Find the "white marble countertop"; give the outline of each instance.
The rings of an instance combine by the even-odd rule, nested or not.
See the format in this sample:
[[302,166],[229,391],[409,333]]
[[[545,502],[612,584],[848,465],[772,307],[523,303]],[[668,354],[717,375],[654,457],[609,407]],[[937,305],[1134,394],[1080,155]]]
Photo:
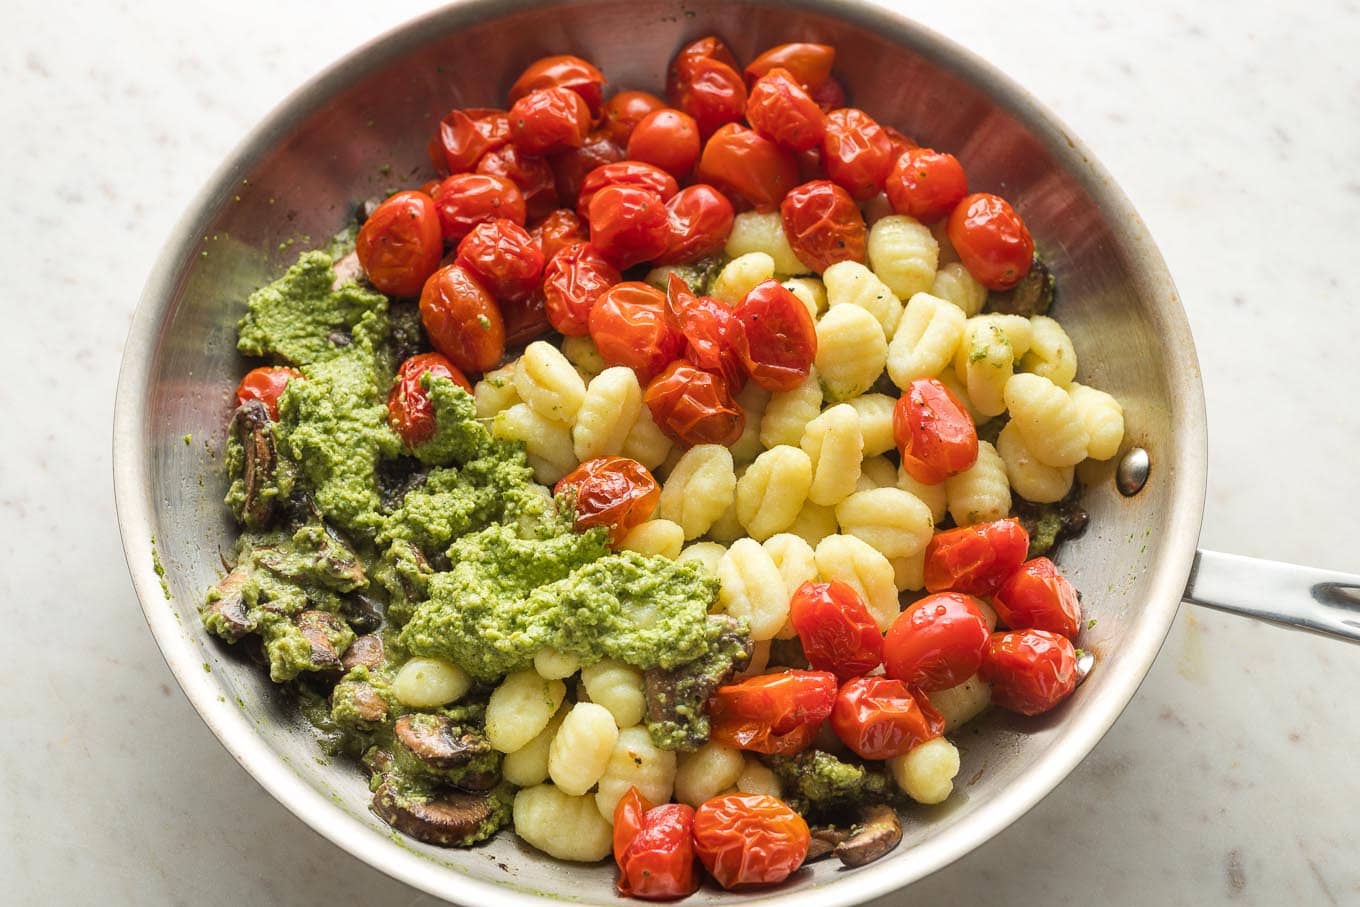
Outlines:
[[[0,698],[0,873],[7,903],[431,903],[318,838],[262,792],[215,741],[176,688],[144,625],[125,570],[113,516],[108,437],[118,359],[132,309],[154,256],[191,196],[242,133],[303,79],[358,43],[429,5],[395,0],[318,17],[300,0],[204,5],[157,0],[132,4],[10,0],[0,50],[6,137],[2,147],[4,360],[11,364],[0,388],[8,438],[0,464],[0,589],[9,637],[7,695]],[[1343,466],[1360,436],[1360,245],[1354,229],[1360,210],[1360,9],[1353,0],[1323,0],[1289,11],[1268,2],[988,3],[915,5],[922,21],[992,60],[1059,114],[1115,174],[1158,238],[1185,301],[1201,355],[1211,423],[1210,480],[1204,546],[1360,572],[1360,471]],[[1186,607],[1137,699],[1086,762],[1037,808],[985,847],[879,906],[903,904],[1359,903],[1360,745],[1360,648]]]

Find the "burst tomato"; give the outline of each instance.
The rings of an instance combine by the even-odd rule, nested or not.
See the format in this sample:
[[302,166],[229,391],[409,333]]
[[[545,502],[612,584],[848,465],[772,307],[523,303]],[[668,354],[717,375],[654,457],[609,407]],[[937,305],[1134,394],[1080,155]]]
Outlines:
[[682,359],[672,363],[646,386],[644,400],[655,423],[672,440],[687,448],[697,444],[709,443],[730,445],[739,438],[745,426],[745,414],[735,400],[725,379],[719,375],[701,369]]
[[604,105],[600,129],[619,145],[626,145],[636,126],[649,114],[666,106],[664,101],[656,96],[644,91],[628,90],[615,95]]
[[643,386],[682,353],[684,346],[684,337],[667,316],[665,295],[650,285],[636,281],[626,281],[608,288],[597,298],[588,315],[589,333],[602,359],[610,366],[627,366],[635,371]]
[[697,168],[699,179],[747,200],[759,210],[768,211],[776,209],[788,191],[798,181],[798,165],[794,156],[752,130],[735,123],[730,123],[721,127],[707,140]]
[[588,333],[588,319],[594,303],[603,292],[621,281],[621,274],[587,242],[576,242],[563,248],[551,257],[544,269],[543,291],[548,318],[554,328],[566,336],[582,336]]
[[769,48],[753,60],[745,69],[745,76],[748,82],[754,82],[772,70],[778,68],[787,69],[800,84],[809,89],[820,87],[829,77],[835,60],[835,48],[829,45],[799,42],[782,44]]
[[935,534],[927,546],[924,567],[924,580],[927,590],[932,592],[951,591],[975,595],[991,595],[1024,562],[1029,546],[1028,534],[1016,518],[963,527]]
[[485,154],[477,164],[476,172],[506,178],[518,187],[524,199],[527,219],[532,220],[543,217],[558,206],[558,198],[553,173],[546,159],[525,154],[516,145],[508,144]]
[[387,402],[387,419],[390,426],[409,448],[416,447],[433,437],[437,427],[434,407],[422,382],[425,374],[448,378],[470,394],[473,388],[461,371],[444,356],[438,353],[423,353],[411,357],[400,365]]
[[461,173],[448,177],[436,187],[433,198],[444,241],[454,246],[478,224],[500,218],[522,225],[526,219],[526,208],[523,195],[515,184],[504,177],[482,174]]
[[607,456],[586,461],[558,482],[554,488],[554,496],[569,492],[574,493],[575,527],[578,531],[596,527],[608,528],[611,542],[616,546],[631,528],[651,518],[659,497],[659,486],[649,471],[635,460],[616,456]]
[[895,212],[912,217],[926,224],[933,224],[948,215],[967,193],[967,180],[962,166],[954,156],[927,148],[916,147],[901,153],[886,180],[884,188]]
[[506,111],[495,109],[470,108],[461,110],[453,110],[442,119],[430,141],[428,149],[430,158],[437,172],[447,175],[471,171],[485,154],[510,142],[509,119]]
[[856,108],[840,108],[827,113],[825,132],[821,146],[822,162],[830,179],[845,189],[857,200],[865,200],[880,192],[893,165],[892,143],[883,128],[868,114]]
[[843,84],[833,76],[827,78],[821,85],[810,90],[810,96],[816,101],[823,111],[828,113],[834,110],[845,108],[847,97]]
[[789,71],[782,68],[773,68],[759,78],[751,89],[746,108],[746,117],[752,128],[761,135],[787,150],[797,153],[819,146],[825,131],[826,116]]
[[732,309],[718,301],[708,297],[697,297],[678,274],[672,272],[668,277],[667,313],[672,323],[685,339],[684,358],[700,368],[723,376],[731,390],[740,388],[746,377],[735,342],[736,333],[739,329]]
[[254,399],[262,402],[268,410],[270,419],[278,420],[278,401],[290,380],[303,378],[302,373],[294,368],[276,366],[256,367],[245,374],[235,390],[235,396],[238,406]]
[[834,705],[837,688],[836,675],[826,671],[791,670],[756,676],[740,682],[719,687],[710,702],[712,739],[730,746],[769,755],[785,755],[799,752],[809,747]]
[[1042,629],[993,633],[989,640],[979,674],[991,687],[991,701],[1002,708],[1030,716],[1048,711],[1069,696],[1075,688],[1077,678],[1075,649],[1066,637]]
[[629,186],[611,185],[603,188],[592,197],[588,216],[591,245],[612,264],[622,270],[654,259],[665,251],[668,241],[668,216],[664,201],[654,192]]
[[664,107],[650,113],[637,124],[627,142],[627,153],[629,158],[655,165],[679,180],[685,177],[695,168],[702,146],[696,121],[684,112]]
[[574,55],[554,55],[541,58],[530,64],[516,80],[509,92],[509,100],[513,103],[536,90],[551,88],[565,88],[577,93],[586,103],[592,116],[600,112],[604,88],[606,81],[601,71],[588,61]]
[[538,155],[580,147],[592,127],[590,109],[581,95],[567,88],[546,88],[531,92],[515,101],[509,113],[511,139],[525,154]]
[[595,194],[607,186],[624,186],[652,191],[665,202],[677,194],[678,186],[676,179],[660,168],[648,163],[638,161],[624,160],[601,165],[587,174],[580,187],[577,204],[577,214],[584,218],[588,218],[589,207]]
[[478,225],[461,240],[457,248],[455,260],[498,300],[520,302],[528,298],[539,288],[544,264],[543,252],[524,228],[505,218]]
[[976,601],[967,595],[948,592],[929,595],[912,604],[896,618],[887,633],[884,646],[885,675],[929,692],[955,687],[977,672],[987,641],[989,629]]
[[679,89],[679,83],[689,69],[697,60],[707,58],[723,63],[735,69],[738,64],[730,48],[717,36],[706,36],[692,42],[681,49],[673,59],[668,70],[666,89],[667,95],[674,95]]
[[432,345],[464,373],[480,373],[496,365],[505,352],[505,327],[501,313],[488,291],[463,268],[455,264],[440,268],[427,281],[420,297],[419,307],[423,324]]
[[785,287],[771,278],[752,289],[735,309],[735,316],[741,328],[737,335],[737,349],[747,374],[761,387],[772,392],[790,391],[802,384],[810,372],[817,349],[815,325],[806,307]]
[[622,866],[623,856],[632,840],[641,829],[643,817],[647,811],[653,808],[653,804],[634,786],[630,786],[628,790],[616,805],[613,818],[613,830],[612,841],[613,853],[617,864]]
[[864,263],[866,255],[867,234],[864,220],[858,207],[847,191],[829,180],[815,180],[796,187],[786,195],[780,206],[782,223],[789,243],[798,259],[818,273],[838,262],[848,260]]
[[723,249],[734,222],[735,213],[730,201],[714,187],[704,184],[695,184],[681,190],[666,202],[667,214],[667,248],[656,260],[656,264],[679,264],[692,262],[717,253]]
[[1080,630],[1081,610],[1077,592],[1048,557],[1039,557],[1027,561],[1005,580],[995,594],[993,602],[1000,620],[1010,629],[1039,629],[1060,634],[1069,638],[1075,638]]
[[936,379],[916,379],[910,383],[895,405],[893,413],[893,432],[903,468],[916,480],[925,484],[937,484],[971,467],[977,461],[978,441],[975,425],[963,405],[951,391]]
[[746,100],[746,88],[729,49],[716,38],[705,38],[688,45],[674,58],[668,74],[667,97],[672,105],[694,118],[702,136],[709,136],[723,124],[740,120],[744,111]]
[[573,207],[577,203],[583,182],[590,172],[602,165],[621,161],[625,155],[624,148],[601,131],[591,133],[580,148],[571,149],[551,156],[548,160],[553,171],[560,204]]
[[800,640],[807,660],[814,669],[833,672],[841,681],[868,673],[882,663],[883,637],[863,600],[853,587],[841,582],[808,582],[802,584],[793,594],[790,605],[790,621]]
[[803,818],[776,797],[760,794],[732,794],[714,798],[704,803],[695,813],[693,828],[695,850],[701,862],[718,883],[727,889],[750,885],[779,883],[796,871],[805,860],[810,842],[810,832]]
[[947,223],[947,235],[967,270],[989,290],[1003,291],[1014,287],[1029,271],[1034,257],[1034,242],[1023,220],[1003,198],[987,193],[976,193],[963,198],[954,208]]
[[541,290],[537,290],[522,300],[502,302],[500,307],[505,327],[507,349],[524,346],[530,341],[542,338],[553,329],[547,314],[545,299]]
[[830,718],[831,725],[838,739],[863,759],[881,760],[903,755],[922,743],[941,735],[944,729],[944,719],[930,704],[925,695],[917,695],[902,681],[881,677],[858,677],[845,683],[840,690]]
[[411,297],[418,295],[425,282],[438,267],[443,252],[440,222],[434,202],[422,192],[402,191],[385,200],[365,221],[356,239],[356,254],[370,282],[380,291],[390,296]]
[[685,897],[697,890],[699,882],[695,868],[693,833],[694,810],[686,804],[668,803],[648,809],[642,817],[640,827],[618,861],[620,872],[618,890],[623,895],[652,900],[659,900]]
[[550,213],[530,230],[530,234],[539,245],[546,263],[551,261],[558,251],[574,243],[587,241],[586,229],[580,219],[573,211],[563,208],[559,208]]
[[902,154],[919,147],[915,140],[891,126],[883,125],[882,127],[892,146],[892,157],[895,162],[900,160]]

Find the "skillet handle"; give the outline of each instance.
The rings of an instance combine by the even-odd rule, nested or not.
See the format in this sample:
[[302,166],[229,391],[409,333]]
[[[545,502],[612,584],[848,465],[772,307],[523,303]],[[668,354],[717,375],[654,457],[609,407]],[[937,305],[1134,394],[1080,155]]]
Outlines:
[[1183,600],[1193,604],[1244,615],[1353,642],[1360,643],[1360,576],[1315,568],[1202,550],[1197,551]]

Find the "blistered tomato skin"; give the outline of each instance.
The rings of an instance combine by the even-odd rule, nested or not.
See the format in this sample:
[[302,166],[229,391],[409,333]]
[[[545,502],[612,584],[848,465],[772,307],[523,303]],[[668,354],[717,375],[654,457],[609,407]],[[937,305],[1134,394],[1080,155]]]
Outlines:
[[542,251],[524,228],[505,218],[477,225],[457,246],[456,262],[476,278],[497,300],[519,302],[528,298],[539,288],[544,264]]
[[627,145],[631,135],[638,124],[649,114],[666,106],[663,100],[647,92],[634,90],[626,90],[615,95],[604,104],[600,128],[614,141],[621,145]]
[[903,468],[917,481],[927,484],[937,484],[968,469],[976,462],[978,447],[976,428],[966,409],[954,394],[937,379],[916,379],[909,384],[895,405],[893,415],[894,439],[900,455]]
[[994,633],[989,639],[979,674],[991,687],[991,702],[999,707],[1028,716],[1038,715],[1051,709],[1068,697],[1075,688],[1077,679],[1075,649],[1065,636],[1042,630],[1024,630]]
[[511,141],[526,154],[539,155],[580,147],[591,129],[591,113],[586,103],[578,93],[566,88],[547,88],[534,91],[516,100],[509,113]]
[[976,601],[969,596],[957,593],[937,593],[925,597],[912,604],[895,619],[885,638],[884,663],[886,676],[929,692],[946,689],[960,684],[977,672],[987,644],[989,630]]
[[821,144],[822,162],[829,179],[848,191],[856,200],[864,201],[881,191],[894,162],[892,155],[893,145],[885,131],[870,115],[856,108],[840,108],[827,113],[825,133]]
[[425,374],[448,378],[470,394],[473,388],[461,371],[444,356],[438,353],[423,353],[410,358],[401,364],[387,402],[389,425],[409,448],[416,447],[433,437],[437,427],[435,410],[422,383]]
[[771,278],[752,289],[734,311],[740,330],[736,336],[736,345],[746,372],[754,382],[772,393],[790,391],[802,384],[810,372],[817,350],[815,325],[806,307],[785,287]]
[[670,803],[651,808],[643,815],[640,828],[618,861],[620,872],[618,887],[620,894],[650,900],[666,900],[685,897],[697,890],[699,882],[695,867],[693,835],[694,810],[686,804]]
[[721,375],[703,370],[682,359],[673,362],[647,385],[643,398],[655,423],[670,438],[684,447],[709,443],[729,446],[739,438],[745,426],[745,414],[733,397],[730,387]]
[[617,865],[622,867],[624,855],[628,846],[641,829],[644,815],[655,805],[641,794],[635,786],[631,786],[618,803],[614,811],[612,843],[614,857]]
[[548,318],[554,328],[566,336],[583,336],[589,333],[588,321],[592,307],[602,293],[622,280],[619,271],[607,261],[588,242],[577,242],[560,249],[547,262],[544,272],[543,290]]
[[989,290],[1004,291],[1012,288],[1028,273],[1034,254],[1034,241],[1023,220],[1003,198],[987,193],[976,193],[963,198],[954,208],[947,223],[947,235],[967,270]]
[[759,78],[752,87],[746,109],[746,116],[753,129],[786,150],[797,153],[806,151],[819,146],[825,131],[826,116],[789,71],[775,67]]
[[707,800],[695,813],[693,828],[695,851],[706,869],[721,886],[728,890],[754,885],[775,884],[783,881],[804,863],[810,842],[810,832],[804,819],[776,797],[759,794],[732,794]]
[[692,262],[718,253],[723,249],[734,222],[735,212],[730,201],[714,187],[702,183],[685,187],[667,201],[667,245],[665,251],[656,260],[657,264],[679,264]]
[[616,546],[631,528],[651,518],[659,498],[660,488],[649,471],[636,461],[625,457],[607,456],[586,461],[558,482],[554,489],[554,496],[572,493],[576,513],[575,528],[580,531],[596,527],[609,528],[611,542]]
[[884,677],[859,677],[842,684],[830,718],[831,725],[836,737],[863,759],[883,760],[906,754],[919,745],[943,734],[945,720],[930,704],[924,695],[919,696],[901,681]]
[[924,567],[924,583],[929,592],[953,591],[973,595],[992,595],[1025,560],[1029,545],[1028,533],[1016,518],[963,527],[935,534],[927,545]]
[[599,296],[590,310],[588,321],[589,333],[602,359],[610,366],[627,366],[636,372],[640,383],[644,385],[668,365],[679,357],[684,347],[684,338],[668,316],[665,295],[650,285],[636,281],[626,281],[610,287]]
[[863,600],[853,587],[840,582],[808,582],[802,583],[791,598],[790,621],[800,640],[807,660],[814,669],[832,672],[841,681],[867,674],[882,662],[884,639]]
[[290,380],[303,378],[302,373],[296,369],[282,366],[267,366],[254,368],[245,374],[235,391],[235,398],[239,406],[253,399],[262,402],[268,410],[270,418],[277,421],[278,417],[278,401]]
[[837,689],[836,675],[826,671],[789,670],[761,675],[740,682],[719,687],[710,702],[712,739],[736,748],[771,755],[788,755],[803,751],[810,745],[834,706]]
[[397,297],[413,297],[419,294],[425,282],[438,267],[443,251],[440,221],[434,202],[422,192],[404,191],[395,194],[383,202],[363,224],[356,239],[356,254],[369,280],[380,292]]
[[599,114],[602,105],[603,93],[606,81],[601,71],[588,61],[574,55],[554,55],[539,59],[526,68],[509,90],[509,100],[513,103],[536,90],[551,88],[565,88],[577,93],[585,101],[592,117]]
[[810,95],[818,104],[824,112],[830,113],[831,111],[844,108],[847,101],[847,95],[841,82],[832,75],[826,79],[822,84],[810,90]]
[[835,48],[831,45],[808,43],[788,43],[772,47],[760,54],[745,69],[745,76],[748,82],[754,82],[772,70],[778,68],[786,70],[803,86],[810,90],[818,88],[829,79],[835,59]]
[[901,153],[888,176],[884,188],[895,213],[911,216],[925,224],[933,224],[946,217],[967,194],[967,180],[962,166],[953,155],[927,148],[915,147]]
[[717,300],[707,297],[697,297],[677,273],[669,274],[666,300],[668,317],[685,339],[684,358],[702,369],[723,376],[730,389],[739,389],[744,383],[746,375],[736,343],[737,332],[740,328],[732,309]]
[[523,226],[526,219],[526,207],[523,195],[514,183],[503,177],[483,174],[461,173],[445,178],[434,190],[434,205],[445,243],[456,246],[477,224],[502,218]]
[[707,140],[697,168],[699,179],[746,200],[758,210],[769,211],[777,209],[788,191],[797,183],[799,171],[796,157],[757,133],[736,123],[730,123],[721,127]]
[[1038,629],[1060,634],[1074,640],[1080,630],[1081,610],[1077,592],[1048,557],[1039,557],[1025,562],[1000,587],[992,600],[1001,623],[1012,629]]
[[430,141],[428,151],[436,171],[444,175],[470,172],[484,155],[510,142],[509,120],[506,111],[486,108],[470,108],[452,111],[442,119]]
[[610,185],[595,193],[591,200],[589,214],[590,242],[610,263],[621,270],[655,259],[665,251],[668,243],[668,214],[663,200],[654,192],[629,186]]
[[729,50],[716,39],[702,39],[681,50],[673,62],[668,75],[667,98],[671,105],[694,118],[702,136],[707,137],[723,124],[736,121],[742,117],[746,103],[746,88]]
[[529,231],[543,253],[545,265],[562,249],[573,244],[586,242],[588,238],[585,226],[575,213],[565,208],[559,208],[550,213]]
[[589,218],[589,207],[596,193],[607,186],[624,186],[648,190],[659,196],[664,203],[678,193],[678,185],[675,178],[657,166],[641,161],[624,160],[599,166],[588,173],[581,185],[577,203],[577,214],[584,218]]
[[786,237],[799,260],[819,274],[833,264],[847,260],[863,263],[866,257],[867,237],[866,225],[858,206],[846,190],[828,180],[815,180],[798,185],[786,195],[780,206],[781,217]]
[[622,161],[625,155],[624,147],[610,138],[602,131],[597,130],[588,135],[581,147],[554,154],[549,157],[549,163],[553,171],[560,204],[573,207],[577,204],[583,183],[589,173],[601,165]]
[[553,173],[546,159],[525,154],[516,146],[508,144],[485,154],[477,164],[476,172],[505,178],[517,186],[524,198],[527,220],[533,220],[545,216],[557,207],[559,202]]
[[628,158],[655,165],[677,179],[683,179],[693,170],[699,158],[701,147],[700,135],[696,121],[685,112],[663,107],[649,114],[636,125],[627,143]]
[[426,283],[420,297],[419,307],[423,324],[432,345],[464,373],[479,373],[494,367],[505,353],[505,328],[502,315],[494,300],[484,287],[463,268],[455,264],[440,268]]

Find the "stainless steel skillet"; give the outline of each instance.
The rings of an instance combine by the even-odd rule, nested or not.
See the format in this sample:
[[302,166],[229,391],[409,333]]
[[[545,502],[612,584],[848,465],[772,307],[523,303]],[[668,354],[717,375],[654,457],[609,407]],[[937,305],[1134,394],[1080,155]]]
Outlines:
[[[856,104],[963,158],[974,186],[1002,192],[1022,209],[1063,288],[1057,312],[1076,341],[1083,380],[1114,392],[1126,405],[1128,441],[1149,452],[1149,480],[1132,498],[1115,490],[1113,465],[1096,477],[1087,497],[1093,528],[1060,557],[1096,622],[1081,642],[1098,656],[1097,669],[1068,704],[1040,722],[992,716],[964,735],[960,790],[945,806],[908,815],[904,845],[888,859],[851,873],[820,864],[776,891],[737,896],[705,891],[694,902],[779,900],[783,904],[851,904],[907,884],[961,856],[1008,825],[1046,794],[1087,754],[1128,703],[1158,651],[1181,598],[1356,637],[1360,632],[1360,580],[1195,551],[1205,489],[1205,417],[1193,344],[1169,274],[1141,222],[1102,169],[1048,112],[988,65],[901,17],[855,2],[685,3],[669,0],[538,3],[485,1],[459,4],[409,24],[353,54],[291,96],[233,153],[186,214],[152,273],[126,345],[115,423],[115,477],[125,549],[146,617],[185,692],[226,747],[277,798],[319,832],[382,870],[429,892],[466,903],[522,904],[544,899],[615,903],[610,868],[566,866],[532,853],[507,835],[477,851],[444,851],[397,839],[366,810],[367,795],[357,770],[317,763],[315,743],[256,670],[224,655],[201,631],[194,605],[219,572],[218,551],[228,549],[232,530],[223,515],[220,453],[228,396],[245,364],[233,354],[233,329],[245,296],[293,259],[301,243],[319,242],[347,219],[355,201],[408,183],[434,119],[451,106],[493,104],[525,62],[545,53],[573,50],[596,61],[616,85],[657,88],[671,53],[686,38],[717,31],[745,58],[768,44],[800,39],[826,40],[839,48],[837,70]],[[164,592],[155,568],[156,556],[166,569]]]

